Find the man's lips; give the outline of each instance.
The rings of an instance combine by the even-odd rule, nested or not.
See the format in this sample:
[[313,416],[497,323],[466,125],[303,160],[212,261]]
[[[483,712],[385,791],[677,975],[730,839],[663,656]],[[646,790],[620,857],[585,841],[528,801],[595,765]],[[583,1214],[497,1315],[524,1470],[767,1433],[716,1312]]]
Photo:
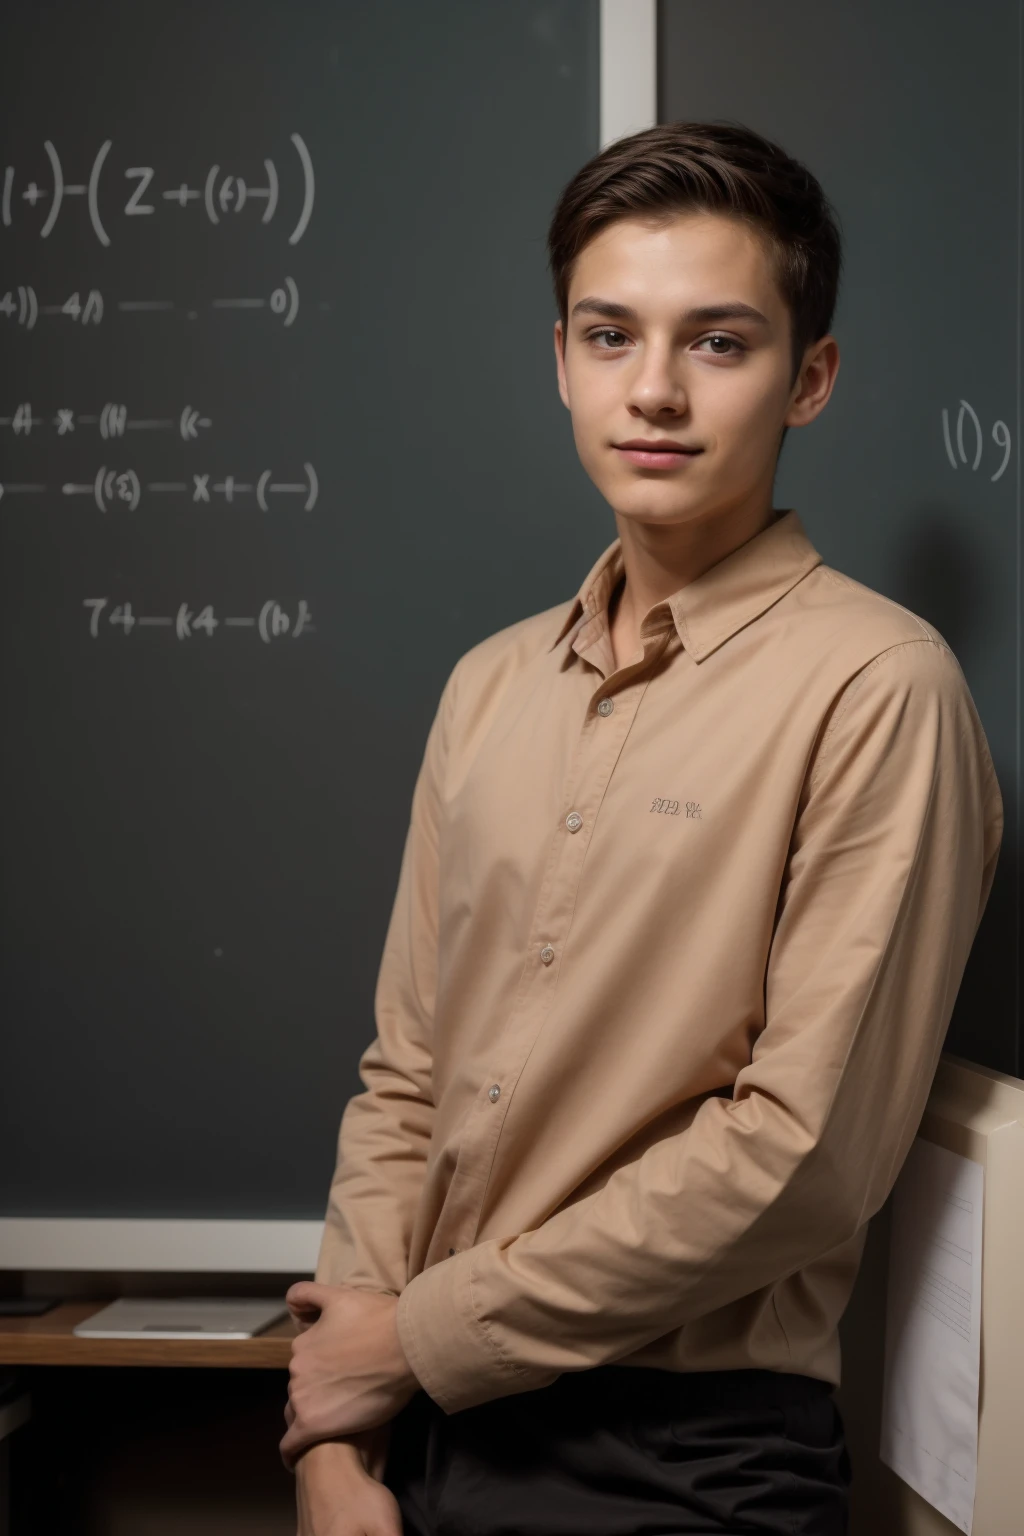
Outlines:
[[636,439],[613,445],[622,456],[639,467],[666,470],[675,469],[697,457],[704,450],[675,443],[670,440],[650,440]]

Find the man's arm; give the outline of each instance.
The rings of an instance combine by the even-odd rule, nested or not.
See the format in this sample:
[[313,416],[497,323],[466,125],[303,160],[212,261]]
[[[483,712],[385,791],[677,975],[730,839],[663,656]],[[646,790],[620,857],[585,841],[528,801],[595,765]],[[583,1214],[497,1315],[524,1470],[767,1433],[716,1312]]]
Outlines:
[[[289,1288],[289,1305],[302,1330],[292,1351],[286,1433],[280,1445],[283,1462],[293,1472],[303,1460],[301,1479],[335,1497],[344,1481],[359,1473],[380,1480],[390,1435],[390,1422],[347,1434],[311,1426],[297,1416],[291,1396],[322,1409],[330,1395],[319,1382],[335,1351],[325,1312],[315,1319],[326,1298],[315,1295],[315,1286],[348,1287],[397,1297],[407,1280],[410,1236],[433,1128],[432,1035],[437,976],[438,862],[441,793],[453,705],[456,667],[449,676],[431,726],[412,797],[411,814],[375,991],[376,1036],[362,1054],[358,1066],[365,1091],[352,1097],[343,1111],[314,1287],[303,1281]],[[307,1391],[308,1381],[319,1383],[321,1390]],[[314,1333],[320,1348],[308,1348]]]
[[399,1294],[406,1283],[411,1228],[422,1182],[434,1118],[432,1087],[432,1032],[437,976],[439,810],[457,667],[448,678],[431,726],[415,788],[397,888],[378,975],[375,998],[376,1036],[359,1058],[359,1072],[366,1089],[348,1100],[340,1124],[336,1167],[330,1189],[323,1236],[315,1272],[315,1281]]
[[616,1170],[601,1189],[556,1213],[531,1232],[484,1241],[414,1276],[396,1304],[399,1336],[413,1370],[428,1393],[448,1412],[547,1384],[560,1373],[608,1362],[784,1276],[849,1238],[883,1205],[920,1123],[968,953],[991,887],[1003,825],[999,793],[980,723],[956,660],[946,648],[928,639],[894,646],[849,682],[832,713],[805,783],[766,971],[766,1025],[729,1098],[706,1098],[686,1131],[653,1144],[639,1159]]

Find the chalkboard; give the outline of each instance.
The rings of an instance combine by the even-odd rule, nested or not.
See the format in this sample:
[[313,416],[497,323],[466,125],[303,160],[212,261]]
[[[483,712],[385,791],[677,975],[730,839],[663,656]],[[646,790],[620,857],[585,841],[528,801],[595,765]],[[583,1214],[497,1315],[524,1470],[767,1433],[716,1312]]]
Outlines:
[[373,992],[420,755],[442,685],[457,657],[486,634],[567,597],[615,530],[610,512],[580,470],[555,382],[544,236],[559,189],[598,144],[598,0],[313,0],[161,4],[64,1],[5,14],[0,70],[0,501],[3,725],[1,1214],[12,1216],[319,1218],[324,1211],[341,1109],[359,1085],[355,1062],[374,1034]]
[[810,427],[789,433],[780,462],[774,505],[795,508],[826,561],[924,616],[946,637],[962,665],[991,745],[1004,799],[1006,830],[995,886],[964,977],[946,1048],[972,1061],[1021,1076],[1024,1065],[1021,1008],[1020,798],[1021,794],[1021,2],[992,0],[968,8],[954,0],[850,0],[822,6],[819,0],[733,0],[727,8],[690,0],[662,0],[659,9],[659,118],[738,119],[777,141],[811,168],[839,210],[847,263],[834,330],[841,348],[840,374],[827,409]]

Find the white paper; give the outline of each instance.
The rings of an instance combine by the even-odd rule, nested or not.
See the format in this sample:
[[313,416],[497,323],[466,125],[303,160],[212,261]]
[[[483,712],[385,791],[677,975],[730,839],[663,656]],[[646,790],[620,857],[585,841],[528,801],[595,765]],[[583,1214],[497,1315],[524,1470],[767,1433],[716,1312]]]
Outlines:
[[892,1192],[891,1221],[880,1458],[955,1525],[970,1536],[977,1475],[984,1166],[919,1137],[915,1139]]

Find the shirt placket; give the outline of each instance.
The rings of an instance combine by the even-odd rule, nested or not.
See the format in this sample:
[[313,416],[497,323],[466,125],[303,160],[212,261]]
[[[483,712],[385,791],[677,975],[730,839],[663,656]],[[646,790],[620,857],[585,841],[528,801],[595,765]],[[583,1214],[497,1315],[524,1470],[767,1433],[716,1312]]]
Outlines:
[[551,1008],[584,863],[601,805],[652,673],[653,664],[666,646],[669,630],[663,627],[643,637],[643,658],[599,681],[589,700],[563,794],[561,817],[552,837],[546,869],[526,946],[525,961],[513,1007],[495,1044],[491,1071],[477,1088],[477,1101],[471,1109],[441,1221],[427,1257],[428,1263],[476,1242],[485,1193],[506,1116],[516,1086]]

